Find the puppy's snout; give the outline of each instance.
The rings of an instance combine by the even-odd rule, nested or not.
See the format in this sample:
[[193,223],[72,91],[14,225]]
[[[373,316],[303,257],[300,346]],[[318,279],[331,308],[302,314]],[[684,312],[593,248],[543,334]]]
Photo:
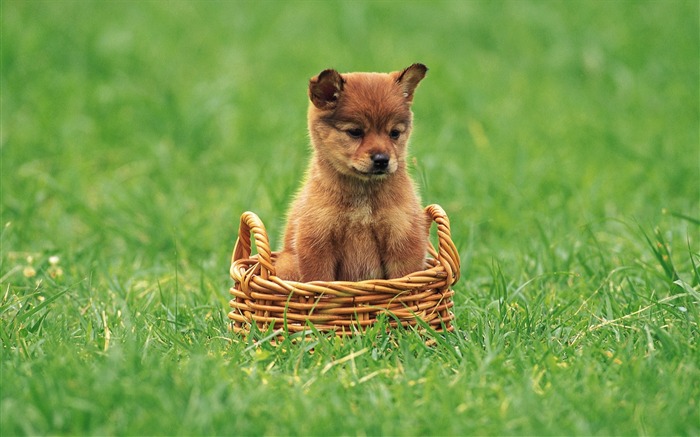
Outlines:
[[390,159],[389,155],[382,153],[378,153],[371,155],[372,162],[374,171],[384,171],[388,168]]

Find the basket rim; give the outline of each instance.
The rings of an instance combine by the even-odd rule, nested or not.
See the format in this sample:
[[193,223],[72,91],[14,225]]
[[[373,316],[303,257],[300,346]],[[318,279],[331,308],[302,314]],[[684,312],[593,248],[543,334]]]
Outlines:
[[[393,290],[400,286],[403,290],[417,288],[434,283],[438,280],[446,280],[450,277],[436,258],[430,258],[425,261],[434,265],[428,268],[414,272],[399,278],[385,279],[370,279],[359,281],[314,281],[304,282],[288,280],[270,274],[265,281],[289,290],[302,288],[310,290],[318,288],[329,288],[339,291],[346,289],[368,292],[377,292]],[[231,267],[231,278],[238,282],[244,278],[249,277],[263,278],[260,274],[255,272],[260,268],[259,255],[255,254],[245,259],[236,260]],[[279,252],[272,252],[273,261]],[[451,283],[457,282],[455,278]]]

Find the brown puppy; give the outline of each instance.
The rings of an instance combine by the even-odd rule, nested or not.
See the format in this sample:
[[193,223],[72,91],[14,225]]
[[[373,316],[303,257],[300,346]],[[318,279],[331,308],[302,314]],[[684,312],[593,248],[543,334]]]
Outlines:
[[424,268],[430,221],[422,208],[406,167],[407,144],[412,126],[411,106],[416,88],[428,70],[423,64],[414,64],[402,71],[389,73],[354,73],[340,74],[334,70],[326,70],[310,80],[308,122],[313,152],[305,183],[290,208],[283,249],[276,262],[276,275],[284,279],[307,282],[314,281],[385,279],[401,277]]

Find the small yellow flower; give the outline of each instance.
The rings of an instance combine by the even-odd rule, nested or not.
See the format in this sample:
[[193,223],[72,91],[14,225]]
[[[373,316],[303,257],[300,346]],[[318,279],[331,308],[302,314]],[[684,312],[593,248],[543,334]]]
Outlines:
[[605,351],[604,354],[609,358],[613,359],[613,363],[618,365],[622,364],[622,361],[618,358],[613,356],[615,355],[610,351]]
[[23,271],[23,275],[27,278],[31,278],[35,276],[36,276],[36,270],[31,266],[26,266]]
[[63,272],[62,268],[58,267],[53,267],[49,269],[49,274],[53,279],[59,278],[63,276]]

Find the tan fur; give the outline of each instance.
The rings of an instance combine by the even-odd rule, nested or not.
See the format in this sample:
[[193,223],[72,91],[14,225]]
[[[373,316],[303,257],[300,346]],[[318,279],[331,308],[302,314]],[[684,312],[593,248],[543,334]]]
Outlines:
[[340,74],[333,70],[326,70],[310,80],[309,93],[308,127],[313,147],[313,153],[305,182],[289,210],[283,249],[276,262],[276,274],[284,279],[308,282],[315,280],[331,281],[336,280],[358,281],[368,279],[397,278],[424,268],[430,222],[422,208],[406,167],[407,143],[412,129],[412,114],[410,109],[415,89],[427,70],[423,64],[415,64],[402,71],[390,73],[354,73]]

